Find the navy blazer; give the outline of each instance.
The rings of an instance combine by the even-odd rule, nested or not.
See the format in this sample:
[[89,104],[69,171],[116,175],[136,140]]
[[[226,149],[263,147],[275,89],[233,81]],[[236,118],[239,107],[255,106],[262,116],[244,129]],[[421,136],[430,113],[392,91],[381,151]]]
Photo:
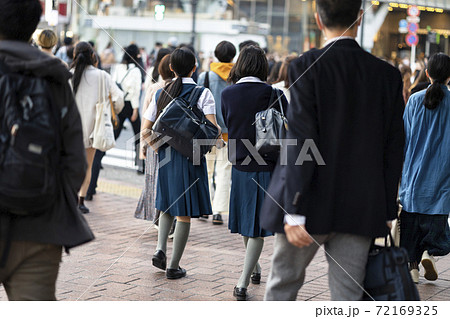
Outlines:
[[[341,39],[319,50],[311,50],[292,62],[289,71],[290,82],[294,83],[291,89],[291,102],[287,115],[289,126],[287,138],[297,140],[297,146],[287,146],[287,166],[277,166],[268,191],[284,208],[284,212],[268,195],[261,212],[261,224],[263,228],[275,232],[284,232],[284,213],[306,215],[306,228],[310,234],[328,234],[332,232],[346,233],[374,237],[387,235],[386,221],[397,218],[397,195],[403,157],[404,136],[402,116],[404,108],[401,73],[390,65],[366,52],[353,39]],[[301,165],[295,165],[305,140],[313,140],[326,164],[319,166],[310,148],[308,153],[314,161],[306,161]]]

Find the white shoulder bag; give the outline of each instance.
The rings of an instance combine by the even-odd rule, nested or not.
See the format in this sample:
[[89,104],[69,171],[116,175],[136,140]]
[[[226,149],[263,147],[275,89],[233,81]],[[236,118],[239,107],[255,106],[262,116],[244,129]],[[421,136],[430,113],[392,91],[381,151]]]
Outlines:
[[103,71],[100,77],[99,90],[99,100],[96,106],[96,116],[94,130],[91,136],[92,142],[92,147],[101,151],[106,151],[112,149],[115,145],[114,130],[113,125],[111,119],[111,108],[110,101],[106,92],[105,81]]

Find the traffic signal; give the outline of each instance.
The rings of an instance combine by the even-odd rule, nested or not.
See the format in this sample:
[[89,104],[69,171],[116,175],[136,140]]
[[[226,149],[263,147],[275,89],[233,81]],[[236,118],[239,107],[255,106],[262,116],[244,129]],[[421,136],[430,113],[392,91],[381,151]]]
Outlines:
[[160,21],[164,20],[165,8],[166,10],[165,5],[155,5],[155,20]]

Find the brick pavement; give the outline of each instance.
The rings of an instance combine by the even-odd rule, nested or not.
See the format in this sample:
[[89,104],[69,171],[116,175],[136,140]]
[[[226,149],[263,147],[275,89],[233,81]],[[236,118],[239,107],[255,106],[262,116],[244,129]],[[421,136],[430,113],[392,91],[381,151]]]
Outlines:
[[[72,250],[70,256],[64,255],[57,284],[57,299],[62,300],[105,300],[110,301],[131,300],[156,301],[169,300],[182,300],[233,301],[232,290],[238,279],[243,265],[244,249],[240,235],[230,234],[226,226],[213,226],[210,218],[208,222],[193,220],[190,237],[181,264],[188,272],[187,278],[171,281],[167,280],[164,273],[151,265],[151,257],[156,247],[157,231],[146,221],[135,219],[133,215],[137,204],[136,191],[132,185],[102,180],[99,194],[95,196],[94,201],[87,203],[93,213],[86,216],[96,236],[96,241]],[[327,266],[324,253],[320,250],[307,271],[305,285],[299,292],[298,300],[329,300],[330,296],[327,283]],[[438,281],[428,282],[422,278],[418,287],[422,300],[450,300],[450,256],[437,260],[437,266],[440,272]],[[264,290],[270,265],[270,257],[273,250],[273,238],[267,238],[260,262],[263,270],[261,285],[249,285],[250,300],[254,301],[263,300]],[[4,291],[0,287],[0,300],[7,300]],[[171,256],[171,243],[168,243],[168,256]],[[120,185],[124,187],[125,192],[120,190]]]

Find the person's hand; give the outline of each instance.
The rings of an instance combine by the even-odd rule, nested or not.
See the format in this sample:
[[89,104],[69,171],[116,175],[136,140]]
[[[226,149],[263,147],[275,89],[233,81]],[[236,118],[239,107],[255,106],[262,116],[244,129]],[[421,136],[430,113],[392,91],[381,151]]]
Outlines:
[[386,223],[389,229],[392,229],[392,221],[387,221]]
[[133,109],[133,113],[131,118],[131,122],[135,122],[137,120],[139,113],[137,112],[139,112],[137,108],[135,109]]
[[226,142],[224,141],[222,137],[221,136],[218,140],[217,138],[216,144],[217,145],[215,145],[217,149],[221,149],[226,146]]
[[140,154],[139,159],[143,160],[146,159],[147,147],[147,145],[142,145],[140,148]]
[[300,248],[308,246],[313,243],[313,241],[311,237],[307,231],[305,227],[305,225],[294,226],[288,225],[290,224],[285,224],[284,228],[288,241],[293,245]]

